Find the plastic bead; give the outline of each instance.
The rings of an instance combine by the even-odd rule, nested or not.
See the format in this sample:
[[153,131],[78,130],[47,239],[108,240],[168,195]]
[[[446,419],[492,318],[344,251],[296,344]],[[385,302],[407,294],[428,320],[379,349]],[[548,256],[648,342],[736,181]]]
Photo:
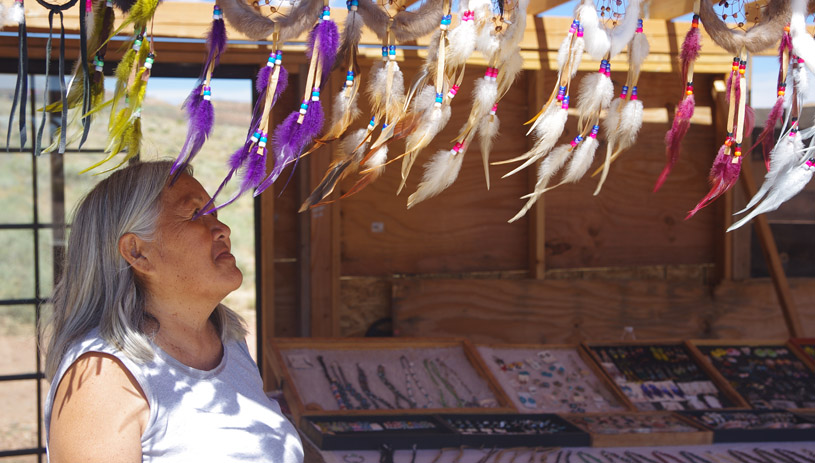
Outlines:
[[594,125],[591,132],[589,136],[592,138],[596,138],[599,131],[600,127],[599,125]]
[[213,20],[222,20],[223,16],[220,7],[216,4],[213,9]]
[[448,93],[448,98],[452,99],[456,95],[459,88],[459,86],[457,85],[453,85],[450,89]]
[[573,148],[577,146],[583,139],[583,137],[579,135],[578,134],[570,143],[571,147]]
[[147,69],[152,69],[154,61],[155,61],[155,56],[153,53],[149,53],[146,58],[145,60],[144,67]]
[[631,100],[637,100],[637,86],[634,86],[631,92]]
[[569,107],[569,97],[570,96],[566,95],[563,100],[562,103],[561,108],[564,109],[568,109]]
[[203,99],[208,101],[211,100],[211,87],[207,86],[206,86],[204,87],[203,88]]
[[492,107],[489,114],[491,115],[495,115],[497,111],[498,105],[496,102]]

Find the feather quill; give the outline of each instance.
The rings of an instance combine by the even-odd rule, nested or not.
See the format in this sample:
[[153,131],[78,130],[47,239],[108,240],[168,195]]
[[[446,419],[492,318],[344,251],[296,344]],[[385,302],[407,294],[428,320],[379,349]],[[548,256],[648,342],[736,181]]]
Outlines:
[[314,206],[324,203],[324,200],[335,190],[337,183],[357,169],[359,163],[367,150],[368,144],[367,140],[370,131],[363,129],[358,129],[344,138],[338,146],[339,158],[330,165],[321,181],[300,207],[299,212],[303,212]]
[[584,31],[585,50],[594,60],[603,60],[610,49],[611,41],[607,32],[600,22],[593,0],[583,0],[575,9],[575,16],[583,27]]
[[563,132],[568,115],[568,109],[564,109],[560,104],[552,104],[546,111],[535,129],[536,140],[532,148],[527,152],[520,156],[504,161],[497,162],[492,164],[497,165],[525,160],[522,166],[520,166],[504,176],[505,177],[513,174],[532,164],[548,153],[554,146]]
[[496,114],[492,114],[485,117],[481,122],[477,133],[479,137],[481,152],[487,189],[490,190],[489,162],[489,158],[494,141],[499,132],[500,126],[500,122]]
[[574,183],[578,181],[583,177],[590,167],[594,159],[595,154],[599,146],[599,142],[595,136],[589,136],[587,139],[580,143],[574,153],[568,165],[561,181],[561,184]]
[[796,154],[803,152],[803,143],[800,135],[796,132],[791,132],[787,135],[782,137],[775,146],[771,157],[771,161],[762,186],[744,208],[735,214],[741,214],[755,206],[758,202],[762,200],[769,190],[774,187],[778,178],[783,176],[786,172],[795,167],[798,160]]
[[686,96],[680,103],[677,108],[671,128],[665,135],[666,152],[667,162],[656,183],[653,192],[658,191],[664,183],[679,158],[682,141],[687,133],[690,126],[690,120],[694,112],[695,106],[695,100],[693,94]]
[[368,185],[380,177],[384,171],[386,165],[388,149],[388,145],[382,145],[373,152],[364,163],[366,170],[362,177],[353,185],[351,189],[342,196],[342,198],[346,198],[357,193],[363,189]]

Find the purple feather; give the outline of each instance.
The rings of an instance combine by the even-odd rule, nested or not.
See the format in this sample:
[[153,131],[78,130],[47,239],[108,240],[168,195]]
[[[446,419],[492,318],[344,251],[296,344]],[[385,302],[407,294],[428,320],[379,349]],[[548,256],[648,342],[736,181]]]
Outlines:
[[171,174],[175,175],[180,172],[180,168],[190,163],[195,156],[200,150],[208,137],[210,136],[214,122],[214,108],[209,100],[205,100],[201,94],[201,90],[203,83],[194,89],[188,97],[184,104],[187,111],[189,120],[187,136],[184,144],[171,170]]
[[687,33],[683,42],[680,54],[680,58],[682,66],[683,83],[686,83],[690,64],[697,59],[701,50],[701,35],[698,27],[694,27]]
[[274,91],[275,93],[273,99],[273,106],[277,102],[281,94],[284,92],[288,85],[288,73],[286,69],[281,65],[279,73],[277,86]]
[[206,72],[210,62],[214,61],[214,67],[219,64],[220,55],[225,51],[227,42],[225,23],[223,19],[213,21],[212,26],[208,34],[206,41],[208,52],[208,59],[204,66],[204,72]]
[[[314,138],[317,137],[322,130],[324,119],[324,112],[321,106],[321,102],[319,100],[310,102],[308,111],[305,116],[300,128],[303,134],[299,137],[300,145],[296,150],[297,155],[293,159],[294,164],[289,178],[283,188],[285,190],[293,175],[300,157],[299,155]],[[287,164],[293,162],[290,159]],[[278,171],[276,178],[280,174]],[[281,169],[285,167],[284,164]]]
[[788,33],[784,33],[781,40],[779,44],[779,64],[783,66],[784,62],[784,51],[791,51],[793,47],[792,44],[792,36]]
[[258,71],[256,78],[255,85],[256,92],[259,94],[264,94],[268,85],[271,74],[273,67],[265,65]]
[[319,38],[319,46],[318,53],[320,54],[322,71],[321,87],[330,74],[332,68],[337,54],[340,40],[339,30],[333,20],[323,20],[313,28],[309,36],[306,55],[310,60],[313,53],[315,38]]
[[260,194],[273,183],[276,178],[272,178],[276,170],[282,171],[282,167],[285,160],[290,157],[291,146],[290,146],[300,127],[297,121],[299,115],[299,111],[294,111],[280,124],[276,127],[272,139],[272,146],[275,162],[272,173],[264,180],[260,184],[255,191],[254,196],[258,196]]

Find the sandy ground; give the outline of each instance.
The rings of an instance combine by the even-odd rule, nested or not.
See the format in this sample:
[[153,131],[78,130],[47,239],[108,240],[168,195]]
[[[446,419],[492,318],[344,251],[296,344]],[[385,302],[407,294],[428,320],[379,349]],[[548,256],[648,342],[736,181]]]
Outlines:
[[[37,447],[37,428],[36,385],[33,380],[0,382],[0,450],[11,450]],[[0,326],[0,375],[30,373],[35,371],[35,363],[34,350],[35,342],[33,333],[33,327],[16,327],[11,331]],[[256,352],[255,320],[254,314],[244,314],[250,332],[247,341],[251,353]],[[1,458],[0,463],[32,463],[37,462],[36,456]],[[49,384],[43,380],[42,385],[43,400],[47,393]]]

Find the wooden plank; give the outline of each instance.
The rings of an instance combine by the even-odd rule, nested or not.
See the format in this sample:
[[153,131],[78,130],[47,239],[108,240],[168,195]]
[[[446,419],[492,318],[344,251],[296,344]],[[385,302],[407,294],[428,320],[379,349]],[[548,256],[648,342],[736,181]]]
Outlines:
[[[393,288],[394,327],[404,336],[441,336],[466,337],[475,342],[532,343],[572,343],[587,339],[594,341],[618,339],[626,326],[634,326],[636,337],[649,339],[672,338],[771,338],[786,337],[787,331],[784,322],[778,314],[778,305],[771,283],[766,281],[724,282],[711,291],[709,286],[693,282],[652,281],[551,280],[395,280]],[[813,332],[815,323],[815,286],[812,279],[791,280],[792,293],[802,311],[805,331]]]
[[[545,211],[546,195],[542,195],[534,206],[529,212],[529,255],[530,259],[529,266],[530,278],[543,279],[546,271],[546,261],[545,230],[546,226]],[[533,96],[534,105],[530,106],[528,115],[531,120],[545,103],[551,91],[547,92],[545,74],[542,70],[529,72],[534,76],[527,80],[530,84],[529,95]],[[528,191],[533,191],[537,182],[537,169],[529,168],[527,172],[528,180]],[[533,137],[528,137],[528,148],[532,148],[535,142]]]
[[656,19],[670,20],[693,11],[693,0],[654,1],[652,0],[647,5],[648,16],[651,20]]
[[[339,204],[332,203],[315,207],[301,214],[309,217],[310,223],[310,236],[308,245],[310,250],[310,279],[311,323],[310,334],[315,337],[330,337],[339,335],[339,287],[340,266],[339,248],[340,244],[339,231]],[[307,195],[318,185],[332,160],[332,153],[336,148],[336,144],[321,147],[309,156],[308,170]],[[333,95],[339,90],[338,79],[331,79],[323,92],[327,95]],[[326,114],[331,114],[332,98],[325,98],[323,102]],[[333,198],[337,198],[335,191]]]
[[[402,193],[397,196],[396,192],[401,179],[401,162],[389,165],[382,176],[359,193],[340,201],[343,245],[341,265],[343,276],[368,276],[406,274],[520,270],[528,267],[527,240],[528,228],[524,220],[510,225],[506,222],[522,204],[518,199],[528,191],[525,174],[500,179],[506,168],[490,167],[491,188],[487,191],[479,145],[476,139],[467,152],[456,182],[440,194],[407,210],[407,197],[414,192],[422,176],[425,162],[438,150],[449,150],[455,137],[468,116],[471,104],[466,97],[474,81],[482,76],[483,69],[471,68],[466,74],[460,96],[454,100],[451,120],[431,144],[418,156]],[[502,127],[491,152],[491,160],[506,159],[526,151],[527,143],[523,126],[528,109],[526,74],[522,73],[513,87],[501,102],[497,113]],[[398,141],[390,145],[389,158],[399,155],[405,143]],[[338,187],[346,193],[358,178],[353,174]],[[359,101],[363,114],[369,114],[368,101]],[[410,75],[414,69],[403,66],[404,75]]]
[[[761,246],[765,261],[769,267],[774,289],[777,296],[781,311],[790,337],[795,338],[804,336],[803,329],[796,305],[791,292],[790,288],[767,218],[763,215],[758,215],[753,221]],[[755,183],[751,175],[742,175],[740,181],[748,197],[753,197],[757,190]],[[748,172],[752,172],[750,156],[743,156],[743,165]]]
[[[710,231],[716,216],[710,208],[703,210],[691,220],[684,220],[687,213],[708,190],[707,175],[715,153],[715,138],[712,125],[710,95],[699,91],[695,113],[679,159],[671,174],[659,192],[652,193],[654,184],[665,163],[664,135],[669,128],[669,110],[681,97],[681,85],[675,76],[648,72],[642,76],[639,97],[645,105],[644,121],[636,144],[613,164],[607,182],[598,196],[593,196],[597,180],[587,176],[576,184],[566,185],[546,194],[546,261],[548,269],[639,266],[670,264],[679,265],[713,263],[713,235]],[[599,137],[601,143],[590,172],[600,166],[605,152],[607,135],[601,130]],[[569,141],[576,134],[576,121],[571,117],[560,140]],[[697,75],[697,88],[711,88],[711,76]],[[625,74],[612,72],[612,80],[619,85],[625,78]]]
[[530,0],[527,9],[527,13],[531,15],[536,15],[543,12],[547,11],[555,7],[565,3],[570,0]]
[[[258,264],[258,279],[261,283],[258,289],[260,296],[259,317],[261,321],[260,333],[263,340],[272,338],[276,335],[275,324],[275,287],[275,265],[274,244],[262,239],[263,236],[275,236],[275,196],[262,195],[256,199],[256,205],[260,210],[259,218],[261,223],[255,228],[260,231],[256,236],[256,251],[260,257]],[[266,391],[272,389],[271,378],[273,374],[269,363],[264,361],[260,363]],[[258,344],[262,351],[262,355],[264,359],[274,354],[267,349],[267,343],[263,342]]]
[[[724,232],[732,224],[733,204],[733,195],[729,192],[717,202],[716,226],[715,257],[717,272],[716,279],[733,279],[733,236]],[[727,126],[728,112],[728,104],[726,100],[726,89],[725,82],[721,80],[716,80],[712,89],[713,101],[713,116],[715,135],[715,140],[725,140],[729,131]]]

